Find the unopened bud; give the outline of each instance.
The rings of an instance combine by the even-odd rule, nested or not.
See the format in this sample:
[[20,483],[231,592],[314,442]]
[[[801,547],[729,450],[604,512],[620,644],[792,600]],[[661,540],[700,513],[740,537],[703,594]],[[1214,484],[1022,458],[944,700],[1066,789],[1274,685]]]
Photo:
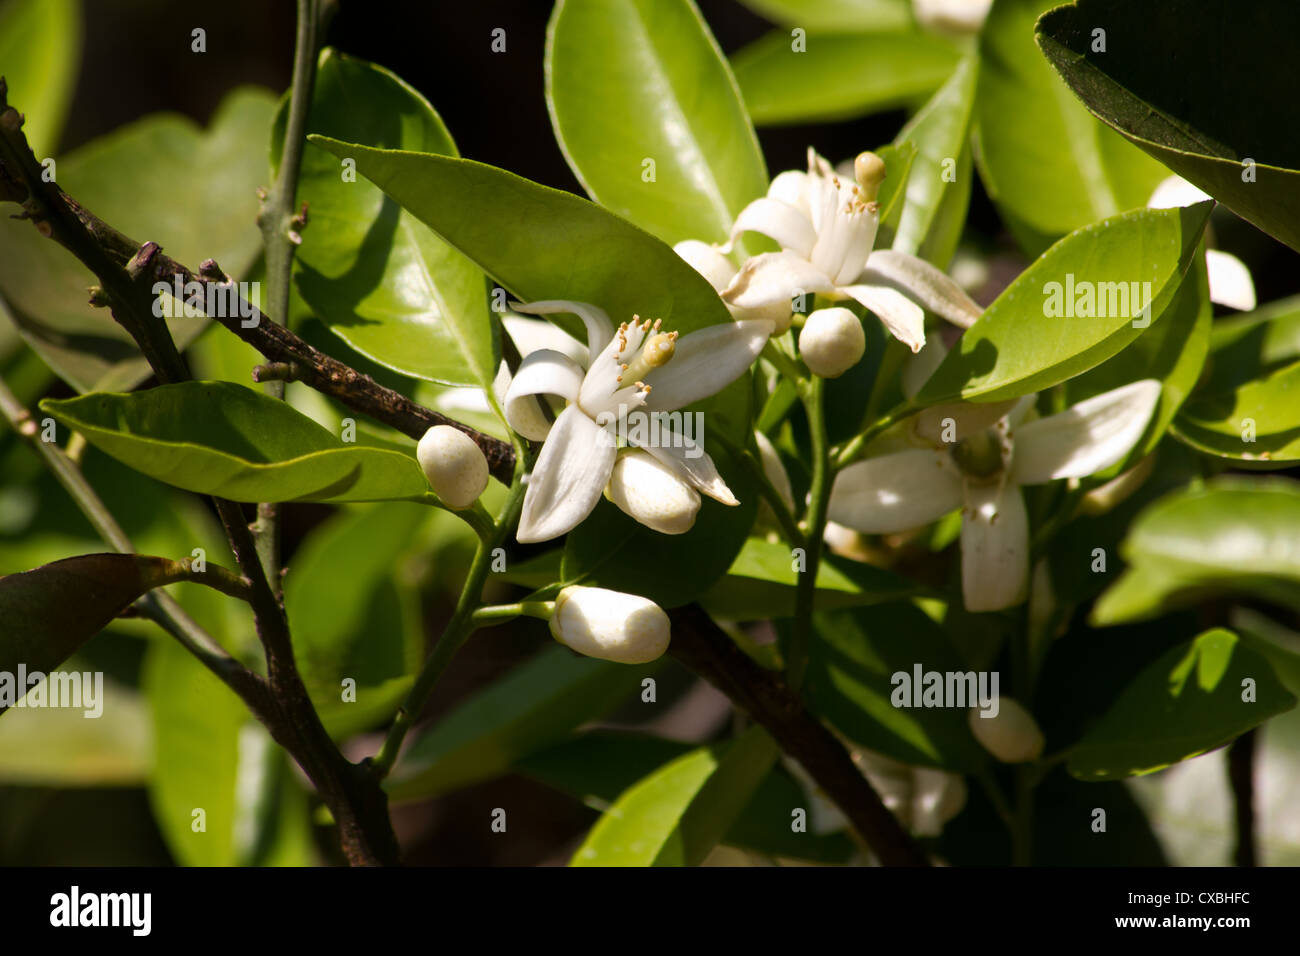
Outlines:
[[619,456],[615,464],[605,495],[623,511],[640,523],[663,534],[681,534],[691,529],[701,505],[701,497],[695,489],[681,480],[670,468],[644,450],[634,450]]
[[417,459],[435,493],[449,508],[462,509],[474,503],[486,488],[489,478],[489,468],[484,454],[471,438],[453,426],[440,425],[430,428],[417,444]]
[[663,655],[669,645],[670,627],[668,616],[657,604],[641,596],[600,588],[569,585],[556,597],[555,610],[550,622],[551,634],[559,641],[579,654],[619,663],[637,664],[651,662]]
[[1023,763],[1036,760],[1042,754],[1045,743],[1044,736],[1032,715],[1014,699],[1001,697],[996,715],[984,717],[980,708],[972,708],[969,712],[969,721],[972,733],[981,745],[999,760],[1005,763]]
[[816,310],[809,315],[800,333],[798,342],[800,354],[810,371],[823,378],[836,378],[858,363],[865,353],[865,336],[861,322],[855,314],[846,308],[836,307]]

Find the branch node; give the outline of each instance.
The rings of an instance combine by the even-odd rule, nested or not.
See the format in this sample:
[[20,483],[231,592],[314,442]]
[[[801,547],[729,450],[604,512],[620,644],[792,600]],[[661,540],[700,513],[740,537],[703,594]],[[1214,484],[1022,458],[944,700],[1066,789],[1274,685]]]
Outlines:
[[261,383],[272,381],[282,381],[286,382],[297,381],[302,370],[298,363],[291,361],[277,361],[255,366],[252,371],[252,378],[254,382]]
[[111,299],[108,293],[99,285],[93,285],[88,288],[89,296],[89,303],[92,307],[99,308],[107,307],[111,303]]

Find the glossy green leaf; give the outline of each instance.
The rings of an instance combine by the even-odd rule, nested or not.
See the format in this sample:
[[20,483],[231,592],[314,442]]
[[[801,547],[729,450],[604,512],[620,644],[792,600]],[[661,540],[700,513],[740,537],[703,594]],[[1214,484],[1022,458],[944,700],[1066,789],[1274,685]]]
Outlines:
[[1103,625],[1149,617],[1165,609],[1226,592],[1248,594],[1300,609],[1300,484],[1283,479],[1222,478],[1207,484],[1204,488],[1173,494],[1162,499],[1138,516],[1122,548],[1131,567],[1098,602],[1093,611],[1093,623]]
[[[1177,4],[1137,5],[1120,0],[1083,0],[1054,10],[1038,23],[1035,34],[1042,51],[1090,110],[1150,155],[1292,248],[1300,251],[1300,135],[1294,121],[1294,38],[1300,31],[1300,7],[1288,0],[1264,0],[1244,6],[1234,0],[1205,0],[1190,8]],[[1103,30],[1110,41],[1105,51],[1094,50],[1094,30]],[[1155,46],[1179,52],[1172,58],[1152,57]]]
[[[734,620],[757,620],[793,616],[798,577],[789,545],[760,538],[749,538],[724,577],[715,582],[700,598],[701,604],[715,617]],[[825,555],[818,569],[815,607],[821,610],[867,605],[903,600],[924,590],[914,582],[874,566]]]
[[94,393],[74,399],[41,402],[41,407],[65,425],[83,434],[89,443],[140,472],[186,490],[247,502],[305,500],[357,501],[391,499],[423,500],[429,494],[426,480],[412,456],[385,449],[345,443],[287,404],[227,382],[184,382],[130,394]]
[[1187,645],[1175,648],[1142,671],[1100,721],[1070,752],[1067,767],[1071,774],[1082,779],[1112,779],[1149,773],[1224,745],[1272,716],[1295,707],[1296,699],[1277,679],[1265,657],[1242,645],[1233,632],[1220,628],[1204,632]]
[[630,320],[633,314],[663,319],[665,326],[683,333],[731,319],[712,287],[667,245],[619,217],[580,197],[545,187],[489,165],[441,156],[375,149],[315,136],[311,140],[341,158],[355,158],[357,170],[480,266],[491,277],[522,300],[569,299],[601,306],[615,323]]
[[1202,386],[1207,392],[1224,391],[1258,378],[1300,359],[1300,295],[1267,304],[1251,312],[1219,319],[1212,326],[1210,344],[1209,375]]
[[879,206],[879,221],[876,242],[876,248],[888,248],[901,220],[906,202],[906,194],[917,151],[916,146],[909,141],[877,148],[874,152],[884,162],[887,173],[885,181],[881,185],[877,199]]
[[904,673],[912,681],[917,666],[922,672],[972,672],[953,647],[943,630],[922,611],[909,603],[892,603],[861,610],[817,613],[814,620],[817,637],[809,654],[808,695],[811,709],[856,743],[909,764],[964,770],[978,769],[988,758],[970,734],[965,708],[895,707],[890,698],[902,685],[893,681],[894,674]]
[[[563,791],[603,812],[620,794],[663,765],[691,751],[690,744],[625,732],[590,731],[530,756],[516,765],[516,770],[547,785]],[[794,808],[802,807],[807,798],[797,782],[778,765],[761,781],[749,802],[722,839],[722,843],[766,855],[828,863],[845,863],[855,850],[852,842],[843,833],[817,834],[793,831],[789,826],[776,825],[776,821],[786,822]]]
[[0,577],[0,619],[5,625],[0,637],[0,675],[8,675],[4,698],[0,703],[0,715],[8,709],[10,694],[27,692],[16,687],[19,666],[28,674],[47,673],[58,666],[144,593],[184,577],[185,568],[165,558],[105,553],[84,555],[57,561],[29,571]]
[[598,821],[572,859],[572,866],[692,866],[700,864],[734,823],[777,758],[779,750],[766,731],[756,725],[728,745],[698,748],[662,767],[624,792]]
[[1150,303],[1151,323],[1158,322],[1175,294],[1198,246],[1213,204],[1206,202],[1181,209],[1132,211],[1080,229],[1055,244],[1001,294],[963,336],[916,397],[915,404],[923,406],[959,398],[985,402],[1017,397],[1060,383],[1109,359],[1144,332],[1134,308],[1135,299]]
[[[242,88],[225,97],[206,131],[176,114],[149,117],[84,146],[57,163],[58,185],[99,217],[136,240],[159,242],[168,254],[191,267],[212,256],[230,276],[241,278],[260,251],[257,187],[269,181],[265,153],[248,145],[264,141],[274,108],[273,98],[262,89]],[[130,389],[151,374],[131,339],[104,309],[90,308],[86,294],[95,277],[62,248],[41,238],[29,223],[12,220],[0,215],[0,290],[26,340],[63,379],[80,391]],[[167,320],[178,346],[184,348],[204,330],[207,319],[181,317]]]
[[1067,402],[1072,405],[1091,397],[1136,381],[1151,378],[1159,380],[1162,386],[1160,401],[1142,438],[1125,458],[1099,473],[1098,480],[1114,477],[1154,450],[1199,379],[1208,353],[1212,311],[1204,258],[1198,255],[1184,276],[1177,293],[1159,322],[1116,356],[1066,384]]
[[946,270],[961,237],[971,192],[973,162],[969,143],[979,65],[976,57],[968,57],[960,63],[946,82],[897,135],[895,143],[916,146],[917,156],[907,183],[906,200],[891,248],[929,260]]
[[75,0],[10,0],[0,6],[0,74],[8,84],[8,103],[26,116],[23,131],[38,160],[51,156],[58,144],[77,78],[77,68],[81,60],[83,29],[80,4]]
[[[1058,0],[997,0],[980,35],[980,73],[977,96],[977,156],[986,189],[1007,217],[1026,228],[1018,231],[1025,242],[1027,231],[1042,237],[1025,243],[1036,253],[1060,235],[1123,211],[1145,206],[1155,186],[1169,172],[1089,115],[1034,46],[1034,20]],[[1116,32],[1108,39],[1113,48],[1124,44],[1128,38]],[[1140,54],[1149,58],[1150,46]]]
[[914,31],[845,34],[808,32],[805,50],[794,49],[798,42],[787,30],[776,30],[736,53],[731,61],[746,106],[755,123],[762,125],[844,120],[899,106],[928,95],[944,83],[959,60],[957,47],[939,36]]
[[578,656],[564,648],[552,646],[477,694],[415,738],[384,785],[394,801],[428,797],[502,774],[517,760],[563,740],[582,723],[602,717],[637,690],[642,679],[653,674],[658,665],[626,666]]
[[1300,460],[1300,361],[1277,370],[1260,379],[1224,391],[1200,390],[1184,407],[1175,422],[1175,435],[1192,447],[1216,456],[1247,462],[1286,462]]
[[[311,219],[297,255],[299,291],[328,326],[360,353],[385,366],[411,376],[451,384],[490,386],[499,362],[498,326],[489,316],[482,272],[368,181],[346,181],[339,158],[309,143],[302,158],[298,198],[308,203]],[[384,68],[325,48],[320,55],[307,131],[376,147],[457,156],[456,148],[440,117],[420,93]],[[277,167],[288,112],[284,101],[272,132],[272,164]]]
[[773,22],[816,31],[840,31],[899,30],[910,26],[912,21],[910,5],[906,0],[740,0],[747,6]]
[[767,176],[761,152],[726,61],[692,0],[611,0],[601,3],[559,0],[551,17],[546,54],[547,99],[557,139],[570,165],[592,199],[672,244],[689,238],[724,243],[741,208],[767,191]]
[[[284,586],[285,609],[295,641],[295,653],[303,679],[327,727],[340,737],[394,713],[410,681],[399,680],[418,671],[423,649],[418,599],[399,571],[403,552],[410,548],[429,509],[413,503],[389,502],[342,512],[312,531],[298,548]],[[344,700],[342,681],[352,679],[353,700]]]

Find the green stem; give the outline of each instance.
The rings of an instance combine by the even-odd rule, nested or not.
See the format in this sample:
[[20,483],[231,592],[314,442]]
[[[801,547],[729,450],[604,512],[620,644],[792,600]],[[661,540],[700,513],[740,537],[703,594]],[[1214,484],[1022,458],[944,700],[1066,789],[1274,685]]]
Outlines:
[[485,606],[473,611],[472,621],[476,627],[487,626],[524,616],[547,620],[554,614],[555,601],[526,601],[508,604]]
[[[323,30],[322,3],[318,0],[299,0],[291,93],[279,170],[259,215],[265,253],[268,313],[287,323],[294,255],[300,239],[298,232],[305,224],[305,213],[295,211],[294,206],[314,83],[320,34]],[[278,595],[280,587],[281,522],[277,503],[259,502],[253,533],[258,557],[268,581]],[[277,379],[264,383],[267,393],[277,399],[284,399],[286,381]]]
[[713,437],[731,453],[748,471],[757,484],[760,494],[769,505],[791,547],[802,547],[804,543],[803,536],[794,517],[786,503],[768,478],[759,460],[747,449],[742,448],[720,433],[715,431]]
[[905,401],[892,409],[840,448],[832,450],[834,469],[838,471],[854,461],[864,452],[870,441],[915,411],[909,403]]
[[815,596],[815,583],[819,569],[833,475],[830,461],[824,411],[824,380],[814,376],[803,383],[800,391],[807,415],[812,447],[812,471],[808,509],[803,523],[805,560],[797,580],[794,620],[787,667],[787,681],[792,691],[798,691],[806,671],[808,654],[812,638],[812,618]]
[[517,451],[516,476],[492,535],[480,541],[452,616],[403,703],[399,709],[380,749],[370,763],[370,771],[375,779],[382,779],[391,771],[407,734],[424,707],[434,687],[458,651],[482,622],[476,618],[483,587],[491,567],[493,551],[499,546],[517,520],[525,488],[521,480],[524,457]]
[[808,374],[806,369],[801,368],[801,363],[783,350],[778,341],[774,337],[766,343],[761,354],[763,358],[767,360],[786,378],[792,382],[797,383],[807,378]]

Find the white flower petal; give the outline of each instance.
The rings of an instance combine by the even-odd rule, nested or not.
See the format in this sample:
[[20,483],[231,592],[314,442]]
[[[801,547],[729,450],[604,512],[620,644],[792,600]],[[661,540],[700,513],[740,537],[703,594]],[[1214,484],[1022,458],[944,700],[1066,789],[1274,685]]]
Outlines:
[[922,308],[896,289],[883,285],[854,284],[838,290],[865,306],[877,316],[892,335],[911,349],[913,353],[920,351],[925,342],[924,327],[924,312]]
[[547,349],[565,354],[583,367],[587,366],[589,351],[583,344],[549,321],[541,319],[532,319],[512,314],[504,314],[502,320],[506,331],[515,344],[522,358],[534,352]]
[[529,479],[517,536],[521,543],[550,540],[570,531],[589,515],[599,499],[610,477],[617,451],[613,436],[598,425],[575,405],[570,405],[558,417],[544,445]]
[[907,293],[928,310],[963,328],[969,328],[984,311],[951,277],[923,259],[894,250],[878,250],[870,254],[861,281],[868,283],[886,282]]
[[722,295],[723,300],[742,309],[780,312],[784,310],[787,328],[792,309],[791,301],[796,294],[830,293],[835,288],[829,277],[814,267],[805,259],[792,252],[764,253],[748,260]]
[[1029,544],[1028,519],[1021,490],[1015,484],[1003,487],[996,483],[975,484],[967,483],[961,538],[963,596],[966,609],[973,612],[992,611],[1014,606],[1025,598],[1027,592]]
[[577,400],[584,376],[584,370],[569,357],[559,352],[543,349],[529,354],[523,361],[505,393],[504,410],[508,424],[519,434],[531,440],[545,439],[550,428],[540,428],[536,412],[536,405],[532,396],[551,394],[572,401]]
[[863,204],[854,197],[849,187],[837,180],[822,183],[821,194],[821,214],[817,231],[817,242],[809,258],[810,262],[825,273],[838,286],[855,281],[861,273],[871,252],[878,226],[878,213],[874,205]]
[[1148,378],[1093,397],[1059,413],[1022,425],[1014,431],[1015,458],[1012,467],[1013,480],[1020,484],[1036,484],[1064,478],[1078,478],[1093,474],[1121,460],[1141,438],[1161,395],[1161,384]]
[[1002,402],[990,403],[955,402],[942,404],[925,409],[916,416],[913,425],[914,433],[935,445],[946,445],[958,442],[992,427],[1017,405],[1018,400],[1014,399]]
[[1206,260],[1211,301],[1241,311],[1249,311],[1254,309],[1257,303],[1255,290],[1249,269],[1239,258],[1217,250],[1207,250]]
[[731,232],[732,242],[746,231],[758,232],[773,239],[784,249],[792,251],[805,258],[809,257],[818,238],[807,215],[798,208],[775,199],[760,198],[747,205],[738,215]]
[[733,506],[740,504],[721,477],[713,460],[695,439],[673,429],[667,424],[668,420],[660,416],[659,441],[644,448],[648,452],[675,472],[677,476],[703,493],[727,505]]
[[664,534],[681,534],[690,530],[701,505],[701,498],[695,488],[680,478],[675,470],[644,451],[638,449],[619,456],[615,465],[605,495],[621,510],[645,526]]
[[733,262],[715,246],[696,240],[686,240],[675,244],[674,252],[709,282],[716,292],[721,293],[735,276],[737,269]]
[[1162,209],[1188,206],[1213,198],[1180,176],[1174,175],[1160,181],[1147,203],[1147,208]]
[[673,357],[668,363],[650,372],[644,380],[652,388],[644,406],[650,411],[673,411],[718,392],[742,375],[759,355],[773,330],[773,324],[766,320],[748,320],[714,325],[690,333],[678,339]]
[[571,300],[544,300],[530,303],[511,303],[511,307],[517,311],[538,314],[571,313],[578,316],[584,323],[587,333],[589,355],[597,355],[606,347],[614,333],[612,323],[604,310],[590,304]]
[[946,454],[924,449],[910,449],[852,464],[843,469],[836,477],[829,504],[829,518],[842,525],[866,533],[894,533],[924,525],[960,507],[962,503],[962,484],[959,474]]
[[767,198],[783,202],[798,209],[808,216],[809,210],[807,201],[808,179],[806,172],[795,170],[788,170],[777,175],[772,181],[767,192]]

